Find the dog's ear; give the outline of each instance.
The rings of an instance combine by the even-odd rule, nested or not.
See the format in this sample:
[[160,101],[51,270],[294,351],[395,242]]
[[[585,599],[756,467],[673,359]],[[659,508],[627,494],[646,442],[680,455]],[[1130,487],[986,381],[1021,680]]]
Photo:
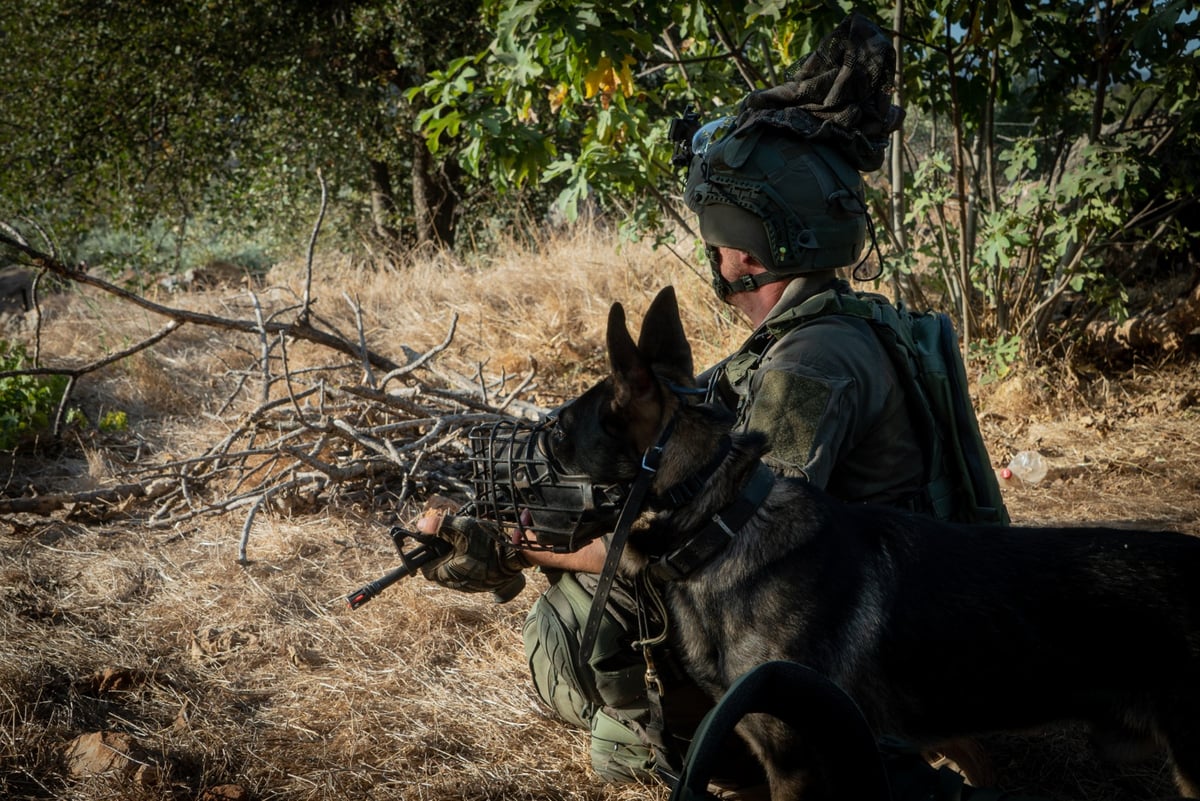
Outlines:
[[680,317],[677,300],[673,286],[667,286],[659,292],[652,302],[645,316],[638,341],[638,348],[644,359],[648,361],[655,373],[681,386],[692,386],[694,378],[694,367],[691,347],[685,335]]
[[645,359],[629,333],[624,310],[620,303],[614,303],[610,310],[607,331],[607,343],[614,386],[614,405],[619,408],[626,408],[633,402],[644,398],[654,391],[655,378],[649,362]]

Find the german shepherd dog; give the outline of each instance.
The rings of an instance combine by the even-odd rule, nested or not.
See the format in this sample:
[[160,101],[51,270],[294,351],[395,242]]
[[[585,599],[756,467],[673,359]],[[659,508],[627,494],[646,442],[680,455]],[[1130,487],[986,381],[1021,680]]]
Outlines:
[[[673,636],[689,674],[715,699],[748,670],[770,660],[791,660],[826,675],[856,701],[874,732],[930,747],[962,737],[1070,720],[1089,723],[1099,741],[1146,753],[1161,746],[1169,750],[1181,794],[1200,798],[1200,539],[1177,533],[1091,528],[986,527],[943,523],[891,507],[842,504],[802,479],[777,478],[755,508],[707,561],[664,582]],[[661,462],[622,559],[621,572],[653,571],[666,555],[680,555],[723,511],[735,506],[757,474],[768,443],[757,433],[732,433],[727,411],[681,398],[680,388],[694,386],[692,357],[670,286],[652,302],[635,345],[620,304],[612,305],[606,332],[612,374],[561,410],[552,433],[553,455],[566,467],[599,482],[632,483],[649,448],[661,447]],[[811,742],[766,715],[746,717],[738,729],[763,763],[774,800],[829,797]],[[698,466],[707,466],[701,489],[680,506],[662,502],[664,491],[694,476]]]

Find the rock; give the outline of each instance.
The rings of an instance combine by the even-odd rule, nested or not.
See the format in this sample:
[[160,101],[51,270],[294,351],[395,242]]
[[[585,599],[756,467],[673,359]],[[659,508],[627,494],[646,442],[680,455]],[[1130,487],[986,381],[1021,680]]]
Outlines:
[[249,798],[249,792],[243,787],[236,784],[227,784],[210,788],[202,792],[199,797],[199,801],[247,801]]
[[115,773],[133,777],[146,762],[144,752],[133,738],[126,734],[113,732],[94,732],[76,737],[68,746],[66,754],[66,762],[70,774],[76,778],[107,773]]

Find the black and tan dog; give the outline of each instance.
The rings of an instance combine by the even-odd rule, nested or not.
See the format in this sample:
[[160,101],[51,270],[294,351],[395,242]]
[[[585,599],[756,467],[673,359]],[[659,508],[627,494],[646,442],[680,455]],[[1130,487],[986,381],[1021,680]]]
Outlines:
[[[976,733],[1023,729],[1059,720],[1088,721],[1101,741],[1145,752],[1160,746],[1170,751],[1181,793],[1200,798],[1200,539],[1169,532],[1148,533],[1101,528],[1001,528],[949,525],[894,509],[842,504],[802,480],[765,477],[759,458],[767,446],[760,435],[730,434],[731,420],[722,410],[680,401],[679,388],[693,384],[693,364],[671,289],[655,298],[635,345],[619,303],[610,312],[607,335],[612,374],[561,411],[552,437],[555,458],[598,481],[632,482],[648,449],[661,444],[661,464],[621,565],[624,571],[648,570],[664,580],[674,636],[694,679],[715,698],[755,665],[778,659],[800,662],[828,676],[856,700],[874,731],[929,745]],[[806,742],[777,722],[759,715],[741,729],[767,769],[773,799],[822,797],[820,766],[808,765]],[[704,484],[680,506],[664,501],[667,488],[684,485],[700,469]]]

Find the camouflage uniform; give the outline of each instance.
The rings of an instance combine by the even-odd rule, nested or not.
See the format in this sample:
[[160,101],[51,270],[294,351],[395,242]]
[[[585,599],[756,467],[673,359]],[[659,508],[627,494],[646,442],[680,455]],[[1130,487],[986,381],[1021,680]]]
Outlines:
[[709,386],[709,397],[737,413],[737,428],[767,433],[771,448],[765,460],[780,474],[805,477],[841,500],[908,506],[922,487],[923,451],[909,416],[905,394],[878,337],[865,320],[841,315],[829,315],[802,327],[790,328],[777,337],[771,330],[785,314],[819,292],[835,287],[840,291],[850,291],[846,283],[817,275],[794,278],[773,310],[739,350],[699,378]]

